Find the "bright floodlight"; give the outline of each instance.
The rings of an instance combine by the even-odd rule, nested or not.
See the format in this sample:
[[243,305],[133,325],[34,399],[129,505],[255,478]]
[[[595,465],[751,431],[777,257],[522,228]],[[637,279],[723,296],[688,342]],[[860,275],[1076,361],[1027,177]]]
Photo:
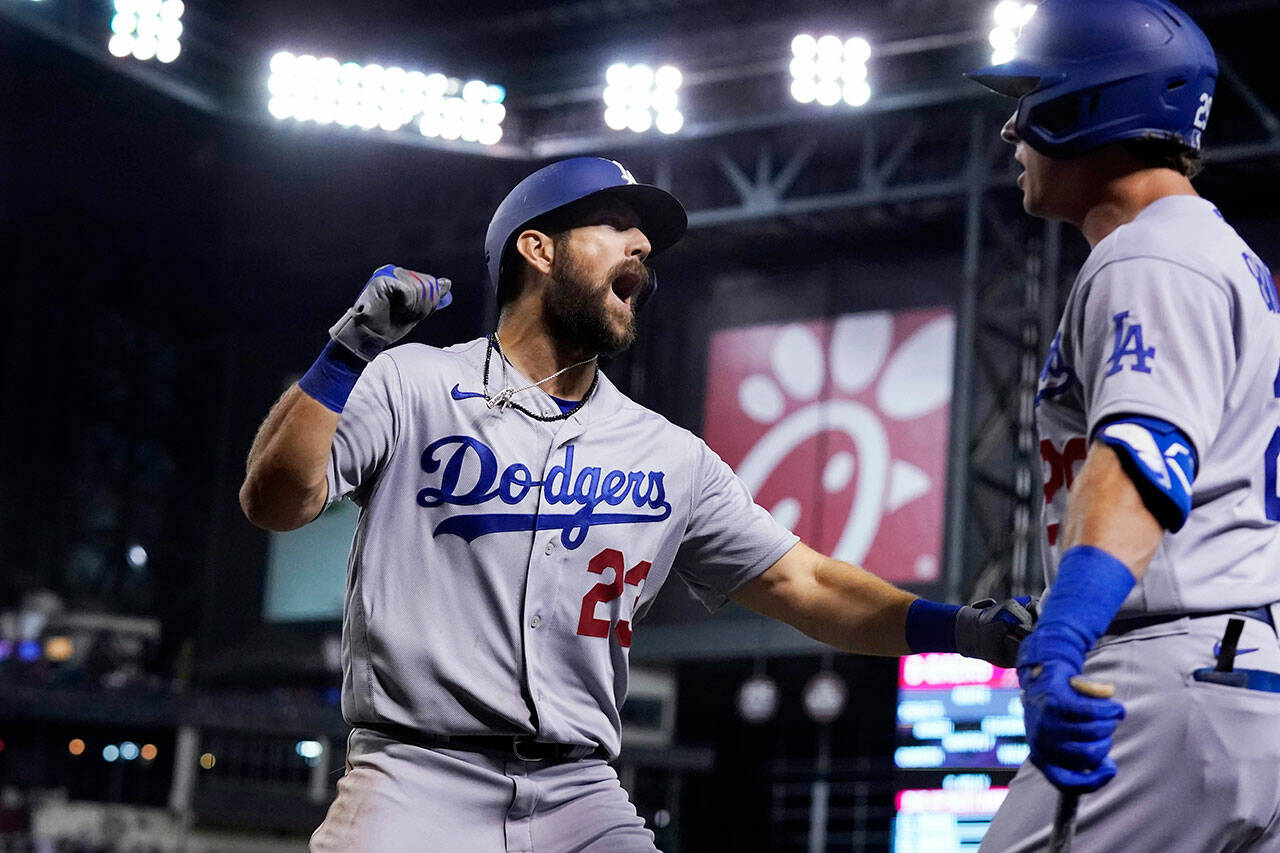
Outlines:
[[870,99],[871,89],[867,82],[868,72],[867,65],[872,53],[871,46],[866,39],[859,37],[842,40],[837,36],[829,34],[816,38],[808,34],[799,34],[793,38],[791,45],[792,59],[789,64],[792,81],[790,87],[791,97],[801,103],[817,103],[828,108],[842,102],[851,106],[862,106]]
[[112,35],[108,42],[108,50],[113,55],[122,58],[131,55],[142,62],[155,58],[164,64],[174,61],[181,52],[180,38],[184,28],[180,19],[185,9],[182,0],[148,0],[141,2],[134,0],[115,0],[111,25]]
[[992,15],[995,25],[989,35],[989,42],[992,48],[991,64],[1005,64],[1016,56],[1015,45],[1019,32],[1035,13],[1037,6],[1033,3],[1019,2],[1019,0],[1002,0],[994,7]]
[[271,59],[267,88],[270,95],[267,108],[275,118],[393,132],[414,124],[424,136],[494,145],[502,138],[501,124],[505,117],[505,87],[480,80],[464,81],[437,73],[429,74],[396,66],[342,62],[334,58],[278,52]]
[[683,125],[684,119],[678,108],[678,92],[684,78],[677,68],[666,64],[655,70],[644,64],[630,66],[620,62],[608,67],[605,75],[606,85],[603,93],[604,109],[603,117],[607,126],[618,131],[628,129],[641,134],[654,127],[664,134],[675,134]]

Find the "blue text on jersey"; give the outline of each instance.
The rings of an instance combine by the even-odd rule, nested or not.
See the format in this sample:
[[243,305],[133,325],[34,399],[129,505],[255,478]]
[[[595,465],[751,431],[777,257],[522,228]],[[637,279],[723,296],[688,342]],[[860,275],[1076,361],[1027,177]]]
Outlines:
[[[671,515],[671,507],[665,496],[664,471],[606,471],[593,465],[574,470],[574,445],[566,446],[563,463],[553,465],[545,481],[534,479],[528,466],[515,462],[500,472],[496,453],[479,439],[453,434],[430,443],[421,455],[421,468],[428,474],[440,474],[439,486],[420,489],[416,503],[427,508],[448,504],[458,506],[474,506],[497,501],[511,506],[522,502],[533,488],[543,488],[545,502],[579,507],[572,513],[479,513],[454,515],[439,522],[432,535],[454,534],[469,542],[488,533],[561,529],[561,542],[568,549],[575,549],[583,543],[592,525],[662,522]],[[598,513],[598,505],[620,506],[628,502],[639,510],[649,509],[657,512]],[[479,470],[475,482],[468,487],[461,483],[463,468],[469,463]]]
[[1242,256],[1249,271],[1257,283],[1264,302],[1269,312],[1280,314],[1280,296],[1277,295],[1276,284],[1271,272],[1265,263],[1259,258],[1245,251]]
[[1070,364],[1066,362],[1061,352],[1061,331],[1053,339],[1039,378],[1039,387],[1034,404],[1037,408],[1043,399],[1056,397],[1070,390],[1078,381]]
[[1113,317],[1115,338],[1113,351],[1108,361],[1112,366],[1105,376],[1110,376],[1123,370],[1122,358],[1131,357],[1135,359],[1129,370],[1150,374],[1151,370],[1146,361],[1155,357],[1155,347],[1144,347],[1142,325],[1135,322],[1127,321],[1129,314],[1128,310],[1117,313]]

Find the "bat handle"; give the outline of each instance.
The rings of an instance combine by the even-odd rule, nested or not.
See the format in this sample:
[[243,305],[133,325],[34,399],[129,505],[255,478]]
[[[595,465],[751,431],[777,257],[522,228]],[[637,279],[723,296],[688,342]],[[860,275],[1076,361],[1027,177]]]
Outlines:
[[1074,838],[1079,792],[1063,790],[1060,794],[1049,845],[1049,853],[1070,853]]
[[[1070,853],[1075,832],[1077,812],[1080,794],[1076,791],[1061,790],[1049,845],[1049,853]],[[1075,676],[1070,679],[1071,686],[1080,694],[1097,698],[1112,698],[1115,693],[1115,686],[1109,683],[1090,681],[1081,676]]]

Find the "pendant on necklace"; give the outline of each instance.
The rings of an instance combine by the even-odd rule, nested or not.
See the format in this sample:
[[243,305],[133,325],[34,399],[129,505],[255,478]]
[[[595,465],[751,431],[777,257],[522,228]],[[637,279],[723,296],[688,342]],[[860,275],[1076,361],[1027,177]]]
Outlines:
[[491,398],[486,400],[487,406],[491,409],[496,407],[503,410],[510,406],[515,392],[510,386],[504,388]]

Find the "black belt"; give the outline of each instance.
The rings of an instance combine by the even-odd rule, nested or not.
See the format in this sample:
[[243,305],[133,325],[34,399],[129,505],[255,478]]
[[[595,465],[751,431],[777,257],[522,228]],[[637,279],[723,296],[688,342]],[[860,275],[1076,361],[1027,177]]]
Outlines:
[[1264,622],[1275,630],[1275,624],[1269,604],[1253,608],[1221,610],[1206,612],[1190,612],[1155,614],[1140,616],[1118,618],[1111,622],[1104,635],[1113,636],[1122,634],[1135,630],[1184,618],[1201,618],[1215,616],[1241,616]]
[[574,760],[588,758],[608,759],[607,750],[602,746],[587,746],[537,741],[531,734],[509,735],[442,735],[422,732],[409,727],[391,723],[377,723],[359,722],[352,726],[368,729],[400,742],[428,749],[446,748],[485,752],[496,752],[530,762]]

